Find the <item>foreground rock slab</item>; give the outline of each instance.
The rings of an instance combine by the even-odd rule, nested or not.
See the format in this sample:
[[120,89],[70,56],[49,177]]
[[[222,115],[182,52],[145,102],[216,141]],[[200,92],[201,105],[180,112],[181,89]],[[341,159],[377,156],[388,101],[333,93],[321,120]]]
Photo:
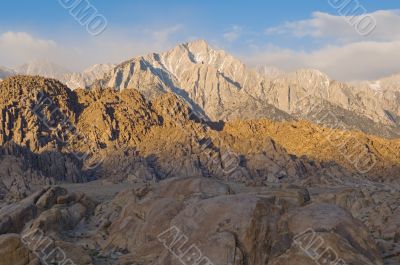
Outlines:
[[[71,193],[60,187],[45,188],[19,202],[0,208],[0,220],[9,220],[2,227],[0,238],[0,265],[11,264],[32,265],[53,262],[81,265],[133,265],[175,265],[179,264],[224,265],[268,265],[315,264],[315,260],[323,264],[383,264],[378,248],[363,223],[356,219],[346,210],[333,204],[312,201],[307,189],[291,185],[252,187],[200,177],[173,178],[154,184],[142,182],[120,192],[112,199],[96,203],[81,192]],[[47,242],[46,249],[41,242]],[[10,216],[11,208],[15,215]]]

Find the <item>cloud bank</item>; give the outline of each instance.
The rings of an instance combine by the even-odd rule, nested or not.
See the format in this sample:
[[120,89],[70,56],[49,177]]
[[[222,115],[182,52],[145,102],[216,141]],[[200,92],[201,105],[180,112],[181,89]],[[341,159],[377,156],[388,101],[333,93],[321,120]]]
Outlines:
[[172,25],[172,26],[153,29],[145,29],[139,30],[133,29],[127,33],[126,31],[108,31],[95,38],[89,35],[78,38],[70,38],[70,41],[59,41],[42,38],[30,33],[24,32],[8,32],[0,33],[0,66],[5,66],[10,68],[14,68],[30,61],[39,60],[45,60],[53,62],[66,68],[72,71],[80,71],[93,64],[100,63],[119,63],[133,57],[159,51],[173,47],[178,42],[172,37],[184,28],[182,25]]
[[[400,10],[383,10],[358,16],[346,17],[320,12],[314,12],[311,19],[287,22],[275,27],[266,28],[266,34],[271,35],[288,35],[298,37],[326,38],[342,42],[348,42],[366,40],[385,41],[400,40],[400,30],[396,29],[396,25],[400,25]],[[376,22],[376,27],[367,35],[360,35],[354,25],[356,21],[360,21],[367,16],[373,18]]]
[[[376,26],[371,34],[364,36],[359,34],[355,28],[348,22],[350,18],[315,11],[310,19],[287,22],[275,27],[267,28],[265,32],[268,36],[281,35],[294,38],[294,40],[307,38],[324,43],[320,47],[312,51],[308,51],[282,48],[271,45],[258,49],[250,55],[243,55],[251,65],[267,64],[278,67],[284,70],[291,71],[300,68],[316,68],[327,73],[331,77],[342,81],[365,80],[370,80],[400,72],[400,28],[396,25],[400,25],[400,10],[385,10],[364,14],[373,17],[376,21]],[[355,15],[354,20],[361,19]]]
[[[291,71],[301,68],[316,68],[326,73],[333,78],[341,81],[372,80],[400,72],[400,23],[400,10],[383,10],[365,14],[376,19],[376,26],[373,32],[366,36],[359,35],[354,27],[348,23],[349,18],[315,11],[308,19],[290,21],[268,28],[261,32],[247,32],[247,27],[240,25],[231,25],[228,29],[222,30],[218,37],[210,37],[212,43],[217,44],[217,48],[237,49],[232,54],[240,57],[244,62],[251,66],[265,65],[277,67],[286,71]],[[185,25],[178,24],[149,28],[145,27],[110,29],[97,37],[85,36],[74,36],[71,41],[64,41],[47,39],[27,32],[8,32],[0,33],[0,66],[14,67],[35,59],[46,59],[74,71],[80,71],[94,63],[118,63],[136,56],[142,55],[152,52],[160,52],[168,49],[179,43],[192,40],[193,36],[197,36],[197,32],[190,32]],[[286,48],[282,46],[274,45],[274,40],[283,38],[289,43],[311,43],[315,47],[311,50],[305,50],[294,47]]]

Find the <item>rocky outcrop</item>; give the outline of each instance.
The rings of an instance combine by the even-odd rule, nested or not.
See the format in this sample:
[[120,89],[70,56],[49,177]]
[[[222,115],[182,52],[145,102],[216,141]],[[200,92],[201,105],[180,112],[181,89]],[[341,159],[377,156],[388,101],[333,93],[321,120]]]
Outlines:
[[380,259],[378,249],[366,231],[361,222],[355,219],[343,209],[333,205],[321,204],[312,204],[302,208],[293,210],[283,217],[281,226],[286,227],[289,231],[283,230],[290,235],[294,235],[292,244],[280,255],[271,260],[269,264],[313,264],[317,263],[360,264],[383,264],[381,257]]
[[64,241],[61,235],[64,231],[72,229],[93,212],[95,203],[83,194],[69,193],[64,189],[58,187],[42,189],[33,194],[22,201],[13,203],[0,208],[0,253],[2,253],[0,260],[0,264],[13,264],[30,265],[51,264],[56,261],[61,262],[75,262],[75,264],[91,264],[91,260],[88,255],[80,248],[69,242]]
[[[334,130],[318,126],[309,122],[301,121],[297,122],[277,122],[265,120],[259,120],[243,121],[239,120],[226,123],[223,130],[219,135],[219,139],[233,147],[235,152],[242,154],[255,153],[257,157],[248,157],[249,164],[255,164],[259,158],[264,164],[266,159],[260,159],[262,145],[270,148],[262,150],[267,154],[271,154],[276,146],[281,146],[290,154],[300,157],[306,156],[316,162],[321,163],[322,168],[336,170],[326,164],[334,161],[341,167],[355,174],[355,178],[344,177],[345,174],[335,174],[342,177],[336,179],[337,183],[344,183],[358,180],[362,181],[368,179],[379,182],[399,182],[396,172],[400,172],[399,162],[400,157],[399,140],[388,140],[354,131],[348,131]],[[281,168],[272,174],[276,176],[279,171],[286,169],[300,167],[300,165],[294,165],[289,156],[281,159]],[[331,179],[325,182],[331,186],[335,181]],[[270,164],[264,166],[270,170],[274,167]],[[272,164],[279,159],[271,159]]]
[[[232,184],[205,178],[172,178],[153,185],[137,185],[118,194],[110,201],[104,201],[92,212],[93,205],[62,189],[56,188],[45,191],[39,198],[37,205],[46,205],[45,209],[26,225],[22,238],[28,249],[32,244],[32,235],[40,231],[65,253],[64,259],[70,258],[77,264],[177,264],[183,260],[187,265],[202,261],[206,264],[281,264],[288,265],[300,260],[304,264],[311,264],[317,260],[341,261],[345,264],[383,264],[376,246],[362,223],[354,218],[342,208],[332,204],[311,202],[307,189],[291,186],[252,187],[239,184]],[[88,212],[77,210],[76,205],[82,205]],[[62,214],[63,209],[75,214]],[[29,250],[38,254],[39,249]],[[21,258],[29,255],[25,253]]]
[[[0,84],[2,95],[0,103],[3,115],[0,125],[0,135],[3,145],[1,152],[5,166],[7,159],[20,159],[25,166],[19,171],[10,167],[6,172],[17,172],[31,183],[47,184],[59,181],[82,182],[96,178],[112,178],[116,181],[141,178],[155,181],[173,176],[202,176],[258,184],[277,182],[289,182],[307,185],[311,183],[362,183],[362,174],[373,180],[397,181],[396,171],[399,166],[399,143],[367,135],[339,130],[332,130],[305,122],[273,122],[266,120],[232,122],[225,124],[210,124],[199,118],[184,99],[172,93],[163,94],[149,101],[136,90],[130,89],[119,91],[110,89],[80,90],[72,91],[55,80],[36,77],[20,77],[9,78]],[[365,155],[363,161],[354,160],[354,154]],[[7,183],[12,183],[14,176],[4,173],[4,178],[10,179]]]
[[[368,86],[346,84],[331,80],[328,76],[317,70],[309,69],[299,70],[293,73],[284,73],[270,74],[265,68],[251,69],[247,67],[239,60],[224,51],[212,48],[204,41],[200,40],[180,45],[164,53],[155,53],[125,61],[114,68],[101,79],[94,83],[93,87],[109,87],[120,90],[127,89],[136,89],[150,99],[166,92],[172,92],[184,98],[196,113],[214,121],[222,120],[267,118],[276,120],[305,119],[331,127],[357,130],[386,137],[396,137],[400,136],[399,123],[398,92],[388,92],[382,97],[375,97],[376,92]],[[321,119],[326,115],[332,115],[341,121],[339,125],[335,120]],[[322,116],[316,116],[314,111],[317,111]]]
[[68,133],[72,128],[77,110],[76,96],[71,91],[56,80],[33,77],[21,77],[9,78],[1,83],[0,88],[1,93],[0,100],[0,110],[2,114],[0,122],[0,141],[2,145],[1,154],[22,157],[31,168],[35,170],[40,170],[43,175],[47,178],[51,178],[78,182],[86,179],[84,174],[80,174],[79,170],[82,166],[76,157],[73,156],[74,150],[65,151],[61,151],[67,139],[64,137],[72,137],[74,133]]
[[313,188],[311,192],[313,196],[314,200],[325,203],[333,203],[348,210],[355,217],[362,221],[367,227],[369,232],[375,239],[382,253],[386,264],[392,265],[400,262],[400,243],[398,239],[398,232],[400,225],[400,221],[398,217],[399,201],[399,194],[398,189],[382,184],[382,186],[375,187],[371,186],[360,189],[349,187],[344,187],[336,189],[329,189]]
[[7,234],[5,235],[0,235],[0,265],[11,265],[9,264],[18,265],[40,265],[39,261],[32,252],[30,252],[28,248],[25,247],[21,241],[19,234]]
[[[20,202],[0,207],[0,220],[4,220],[0,227],[0,241],[8,246],[0,249],[7,255],[0,256],[0,264],[13,261],[28,265],[36,259],[48,261],[52,258],[65,261],[69,259],[76,264],[172,264],[200,261],[212,264],[277,264],[288,265],[297,262],[312,264],[316,261],[341,262],[345,264],[383,264],[379,250],[364,224],[341,207],[347,208],[354,214],[365,209],[360,203],[368,204],[368,200],[354,200],[340,192],[335,192],[336,197],[330,197],[326,190],[306,189],[298,186],[277,184],[257,187],[199,177],[171,178],[160,183],[138,182],[109,200],[97,204],[80,192],[70,193],[64,189],[56,187],[43,189]],[[388,219],[385,231],[393,230],[396,238],[395,212],[392,219]],[[44,250],[37,243],[37,239],[46,240],[48,248]],[[50,251],[58,252],[58,257],[52,255]]]

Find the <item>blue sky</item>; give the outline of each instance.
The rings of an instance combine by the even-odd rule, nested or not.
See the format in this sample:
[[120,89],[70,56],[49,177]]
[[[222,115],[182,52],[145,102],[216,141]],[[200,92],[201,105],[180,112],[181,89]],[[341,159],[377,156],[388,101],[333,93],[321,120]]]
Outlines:
[[[2,14],[0,18],[0,65],[12,67],[29,60],[46,58],[73,70],[80,70],[94,63],[117,62],[149,52],[166,50],[179,43],[201,38],[206,40],[215,47],[225,49],[237,56],[250,65],[264,64],[278,67],[287,71],[305,67],[319,68],[336,78],[345,80],[358,79],[370,79],[400,71],[400,64],[392,61],[388,52],[397,50],[400,38],[399,26],[400,20],[400,2],[396,0],[376,1],[349,0],[362,7],[368,13],[356,12],[361,17],[369,14],[377,20],[376,30],[370,36],[360,36],[353,25],[340,15],[339,10],[330,4],[342,0],[318,0],[242,1],[236,0],[204,1],[160,1],[87,0],[107,19],[107,27],[103,33],[98,36],[93,36],[70,15],[69,10],[64,9],[58,0],[42,0],[38,1],[18,0],[1,1]],[[351,61],[349,69],[338,69],[338,65]],[[379,65],[368,69],[363,69],[366,63],[373,63]],[[353,58],[348,57],[357,50],[357,55]],[[358,54],[360,50],[365,50],[365,54]],[[83,0],[64,0],[78,2]]]

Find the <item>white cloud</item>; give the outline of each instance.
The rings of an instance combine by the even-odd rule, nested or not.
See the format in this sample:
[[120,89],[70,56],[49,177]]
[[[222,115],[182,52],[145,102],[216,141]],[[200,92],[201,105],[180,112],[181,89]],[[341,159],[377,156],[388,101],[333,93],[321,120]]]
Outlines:
[[36,38],[27,33],[23,32],[13,32],[9,31],[11,32],[6,32],[0,35],[0,64],[8,66],[15,66],[16,64],[20,64],[29,60],[32,60],[38,57],[51,57],[58,48],[58,47],[55,41]]
[[[367,13],[356,16],[341,16],[338,14],[337,16],[321,12],[314,12],[311,19],[288,22],[278,26],[269,28],[266,31],[267,34],[272,35],[276,34],[281,35],[288,35],[298,37],[329,38],[343,42],[362,41],[385,41],[400,40],[400,31],[396,25],[400,25],[400,10],[382,10],[371,13]],[[365,28],[372,30],[370,34],[363,35],[358,32],[363,32],[363,27],[366,20],[362,18],[368,18],[376,21],[376,27]]]
[[[107,31],[96,37],[88,35],[77,36],[72,34],[64,33],[65,40],[56,41],[36,36],[26,32],[6,32],[0,35],[0,66],[4,66],[13,68],[32,60],[47,60],[55,63],[73,71],[79,71],[95,63],[118,63],[133,57],[172,48],[176,43],[171,40],[172,36],[183,28],[182,24],[169,27],[158,29],[131,29],[128,31],[121,30]],[[69,35],[74,36],[68,38]]]
[[[315,11],[310,19],[288,22],[266,30],[267,35],[282,35],[301,38],[308,37],[323,44],[320,48],[307,52],[302,50],[286,49],[270,46],[258,50],[249,56],[244,56],[252,64],[262,64],[275,66],[288,71],[292,71],[301,68],[315,68],[325,72],[333,78],[343,81],[374,79],[400,72],[400,28],[396,26],[400,24],[400,10],[382,10],[371,13],[366,13],[355,16],[339,16],[352,9],[344,10],[337,9],[338,15],[333,15]],[[357,32],[358,23],[364,17],[371,17],[377,22],[371,34],[363,35]]]
[[233,42],[235,41],[241,36],[243,29],[242,27],[235,25],[233,25],[231,30],[223,34],[223,38],[227,41],[229,42]]
[[56,44],[54,41],[50,40],[36,39],[27,33],[23,32],[14,32],[8,31],[10,32],[3,33],[0,37],[0,44],[3,47],[19,45],[23,45],[29,48],[38,49],[43,49],[52,48],[56,46]]
[[[258,34],[246,32],[239,26],[233,26],[224,34],[216,39],[210,39],[213,46],[231,48],[239,43],[238,39],[243,40],[251,49],[241,55],[242,60],[252,65],[264,65],[275,66],[284,70],[291,71],[300,68],[316,68],[327,73],[333,78],[344,81],[367,79],[374,79],[391,74],[400,72],[400,29],[396,26],[400,24],[400,11],[390,10],[388,11],[378,11],[373,13],[378,23],[375,32],[366,38],[358,35],[352,26],[348,25],[343,18],[323,13],[314,13],[312,18],[307,20],[291,22],[277,27],[268,29],[268,34],[287,34],[302,37],[310,37],[315,40],[329,38],[342,40],[338,42],[331,41],[312,51],[307,51],[270,46],[263,47]],[[143,27],[109,30],[96,37],[85,35],[80,36],[63,32],[64,40],[52,40],[23,32],[7,32],[0,35],[0,65],[8,67],[14,67],[33,59],[46,59],[63,66],[74,71],[79,71],[95,63],[118,63],[133,57],[153,52],[161,52],[189,39],[183,33],[184,25],[173,25],[172,26],[142,29]],[[246,41],[244,36],[252,36]],[[205,36],[196,36],[200,38]]]
[[287,71],[292,71],[301,68],[315,68],[327,73],[331,77],[340,81],[367,80],[377,79],[391,74],[400,72],[400,41],[386,42],[376,42],[371,41],[367,42],[357,42],[348,44],[341,46],[328,46],[312,52],[298,51],[271,46],[265,48],[264,51],[259,51],[251,55],[242,56],[250,65],[269,65],[277,67]]

